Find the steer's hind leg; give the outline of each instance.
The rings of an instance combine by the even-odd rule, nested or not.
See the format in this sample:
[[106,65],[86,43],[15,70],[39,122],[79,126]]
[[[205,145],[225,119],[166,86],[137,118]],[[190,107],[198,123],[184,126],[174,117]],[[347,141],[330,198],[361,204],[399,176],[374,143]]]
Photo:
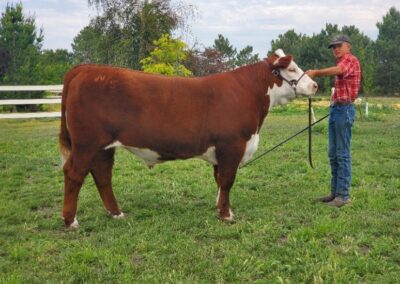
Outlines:
[[63,169],[64,171],[64,199],[63,212],[62,214],[66,227],[71,228],[75,228],[79,226],[79,225],[76,219],[77,206],[78,196],[84,180],[87,174],[94,155],[93,153],[86,151],[79,151],[73,150],[70,155],[65,164]]
[[99,151],[93,161],[91,170],[90,171],[93,178],[95,182],[102,200],[107,211],[115,218],[120,218],[125,215],[119,210],[116,199],[113,192],[112,187],[112,171],[114,160],[114,156],[115,150],[113,149]]

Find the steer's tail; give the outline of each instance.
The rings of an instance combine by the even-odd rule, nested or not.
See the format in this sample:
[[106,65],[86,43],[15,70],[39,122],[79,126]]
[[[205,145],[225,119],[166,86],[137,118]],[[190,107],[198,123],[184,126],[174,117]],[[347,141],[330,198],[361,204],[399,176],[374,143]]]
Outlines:
[[72,80],[80,71],[82,65],[74,68],[65,74],[64,81],[62,96],[61,107],[61,123],[59,136],[60,150],[63,162],[64,163],[66,162],[70,154],[71,148],[71,140],[70,135],[68,130],[67,119],[67,111],[66,104],[68,93],[69,86]]
[[71,146],[71,141],[69,133],[67,128],[66,115],[66,100],[68,92],[68,85],[69,83],[67,79],[68,77],[68,73],[65,77],[64,82],[62,95],[61,110],[61,123],[60,127],[59,140],[61,157],[63,161],[63,165],[65,163],[68,158],[70,154]]

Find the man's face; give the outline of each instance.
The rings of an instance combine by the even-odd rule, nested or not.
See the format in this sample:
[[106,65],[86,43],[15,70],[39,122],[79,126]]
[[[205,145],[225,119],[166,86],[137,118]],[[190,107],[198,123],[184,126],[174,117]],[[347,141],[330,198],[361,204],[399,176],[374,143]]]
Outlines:
[[350,52],[351,45],[348,43],[342,43],[340,44],[335,45],[332,47],[332,51],[334,55],[337,59],[341,58],[341,57]]

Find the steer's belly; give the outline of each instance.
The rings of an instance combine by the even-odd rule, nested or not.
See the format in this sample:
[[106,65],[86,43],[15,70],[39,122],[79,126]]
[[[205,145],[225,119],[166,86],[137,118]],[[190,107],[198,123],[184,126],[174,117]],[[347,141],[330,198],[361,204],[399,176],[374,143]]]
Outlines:
[[[117,141],[109,145],[104,148],[106,150],[113,148],[120,147],[125,149],[129,151],[137,156],[142,159],[147,166],[152,167],[156,165],[165,161],[160,154],[155,151],[145,148],[140,148],[129,146],[123,145],[121,142]],[[215,150],[215,146],[211,146],[202,154],[197,156],[193,156],[193,158],[199,158],[204,160],[213,165],[217,165],[217,162]]]
[[[147,166],[151,167],[156,165],[165,161],[160,154],[155,151],[145,148],[141,148],[123,145],[121,142],[117,141],[109,145],[104,148],[106,150],[117,147],[121,147],[129,151],[137,156],[142,159]],[[240,163],[241,165],[249,161],[258,148],[259,138],[259,134],[255,132],[247,142],[245,150],[242,158]],[[208,162],[213,165],[218,165],[218,161],[216,157],[216,146],[211,146],[202,154],[197,156],[193,156],[193,158],[199,158]]]

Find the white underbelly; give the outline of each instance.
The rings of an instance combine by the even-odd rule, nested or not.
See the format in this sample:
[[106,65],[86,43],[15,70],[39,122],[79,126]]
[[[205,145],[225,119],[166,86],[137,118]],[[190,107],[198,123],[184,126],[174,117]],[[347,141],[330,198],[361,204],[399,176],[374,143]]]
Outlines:
[[214,146],[210,147],[209,147],[206,152],[199,156],[196,157],[204,160],[213,165],[217,165],[218,164],[216,156],[216,147]]
[[[161,156],[155,151],[145,148],[140,148],[129,146],[123,145],[121,142],[117,141],[109,145],[104,148],[105,150],[117,147],[121,147],[129,151],[137,156],[142,159],[147,166],[151,167],[155,165],[164,162],[160,160]],[[256,151],[258,147],[259,139],[259,134],[255,132],[247,142],[245,150],[242,158],[240,163],[241,165],[245,163],[251,159],[253,155]],[[211,146],[201,155],[194,157],[204,160],[213,165],[218,165],[218,161],[216,157],[216,146]]]
[[151,167],[155,165],[164,162],[159,160],[161,156],[156,152],[149,149],[144,148],[140,148],[128,146],[123,145],[123,144],[118,141],[117,141],[113,143],[104,148],[106,150],[111,148],[120,147],[121,147],[129,151],[137,156],[142,159],[147,166]]

